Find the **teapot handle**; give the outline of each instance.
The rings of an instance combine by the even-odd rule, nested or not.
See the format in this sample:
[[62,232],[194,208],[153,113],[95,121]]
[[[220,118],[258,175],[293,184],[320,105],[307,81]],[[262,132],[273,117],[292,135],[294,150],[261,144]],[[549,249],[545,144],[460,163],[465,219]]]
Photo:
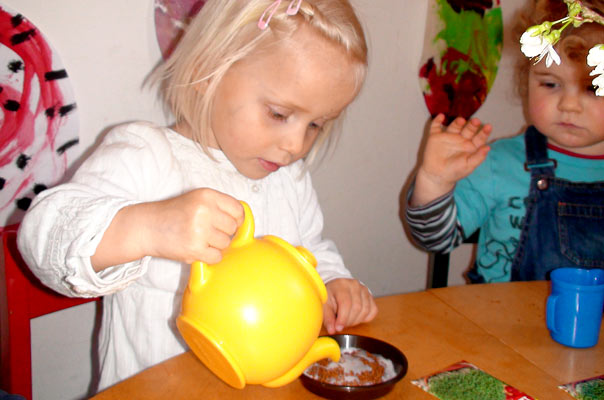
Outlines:
[[244,220],[241,226],[239,227],[232,240],[230,246],[234,248],[242,246],[253,239],[255,230],[255,225],[253,215],[249,206],[246,202],[240,201],[244,209]]
[[324,336],[317,339],[303,358],[291,369],[282,376],[269,382],[263,383],[263,386],[273,388],[283,386],[297,379],[309,366],[315,362],[325,358],[329,358],[335,362],[338,362],[340,358],[340,348],[337,342],[331,337]]
[[[253,239],[255,228],[254,220],[249,205],[243,201],[240,201],[244,209],[244,221],[235,234],[231,242],[230,247],[234,248],[242,246]],[[202,286],[209,278],[210,270],[207,266],[199,261],[195,261],[191,266],[191,273],[189,281],[189,287],[192,292],[196,292],[200,290]]]

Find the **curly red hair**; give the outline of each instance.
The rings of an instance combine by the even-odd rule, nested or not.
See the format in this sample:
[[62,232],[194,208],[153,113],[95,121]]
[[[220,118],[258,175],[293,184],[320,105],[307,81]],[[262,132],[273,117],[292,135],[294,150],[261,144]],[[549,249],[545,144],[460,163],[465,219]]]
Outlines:
[[[562,58],[575,64],[578,72],[588,75],[591,70],[586,63],[586,58],[590,48],[600,43],[604,43],[604,25],[597,23],[585,23],[579,27],[568,26],[562,33],[559,42],[555,45],[555,49]],[[530,26],[538,25],[546,21],[553,22],[568,16],[568,5],[562,0],[530,0],[524,8],[520,11],[513,29],[514,38],[518,44],[520,37]],[[518,61],[515,68],[515,80],[517,92],[523,100],[527,98],[528,82],[528,71],[534,61],[523,56],[518,45]],[[604,17],[604,0],[582,0],[581,4]],[[561,26],[554,26],[555,30]]]

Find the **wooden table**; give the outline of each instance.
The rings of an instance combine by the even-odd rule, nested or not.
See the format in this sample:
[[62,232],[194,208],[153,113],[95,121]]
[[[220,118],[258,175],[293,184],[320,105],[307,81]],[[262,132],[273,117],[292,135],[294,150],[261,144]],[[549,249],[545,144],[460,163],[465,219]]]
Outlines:
[[[406,356],[410,365],[407,374],[385,398],[394,399],[436,399],[416,386],[410,382],[462,360],[470,362],[499,379],[540,400],[573,399],[565,392],[558,389],[558,385],[598,375],[604,374],[604,327],[601,332],[598,345],[589,349],[573,349],[560,345],[551,339],[545,325],[545,302],[550,288],[546,281],[457,286],[378,298],[379,315],[371,323],[349,329],[344,332],[378,338],[397,346]],[[272,389],[250,384],[241,390],[231,388],[213,375],[192,353],[188,352],[157,365],[98,394],[94,399],[217,399],[320,399],[303,387],[299,380],[280,388]]]

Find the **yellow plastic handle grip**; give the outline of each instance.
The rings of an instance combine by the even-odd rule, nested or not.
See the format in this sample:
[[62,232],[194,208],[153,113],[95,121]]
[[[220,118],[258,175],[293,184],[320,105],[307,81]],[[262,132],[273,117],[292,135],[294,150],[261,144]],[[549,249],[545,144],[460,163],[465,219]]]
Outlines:
[[242,224],[238,229],[233,238],[230,246],[234,248],[242,246],[250,241],[254,239],[255,225],[254,218],[250,208],[248,204],[244,201],[240,201],[244,209],[244,220]]

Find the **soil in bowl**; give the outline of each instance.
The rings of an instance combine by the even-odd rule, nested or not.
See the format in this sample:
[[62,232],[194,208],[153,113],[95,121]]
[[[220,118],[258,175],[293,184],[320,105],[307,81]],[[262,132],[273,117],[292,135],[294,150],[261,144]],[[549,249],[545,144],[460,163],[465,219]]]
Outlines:
[[407,359],[396,347],[377,339],[363,336],[342,334],[330,336],[340,345],[342,356],[339,363],[335,363],[330,360],[322,360],[310,366],[300,378],[304,386],[310,391],[320,396],[328,399],[363,400],[375,399],[386,395],[407,372]]

